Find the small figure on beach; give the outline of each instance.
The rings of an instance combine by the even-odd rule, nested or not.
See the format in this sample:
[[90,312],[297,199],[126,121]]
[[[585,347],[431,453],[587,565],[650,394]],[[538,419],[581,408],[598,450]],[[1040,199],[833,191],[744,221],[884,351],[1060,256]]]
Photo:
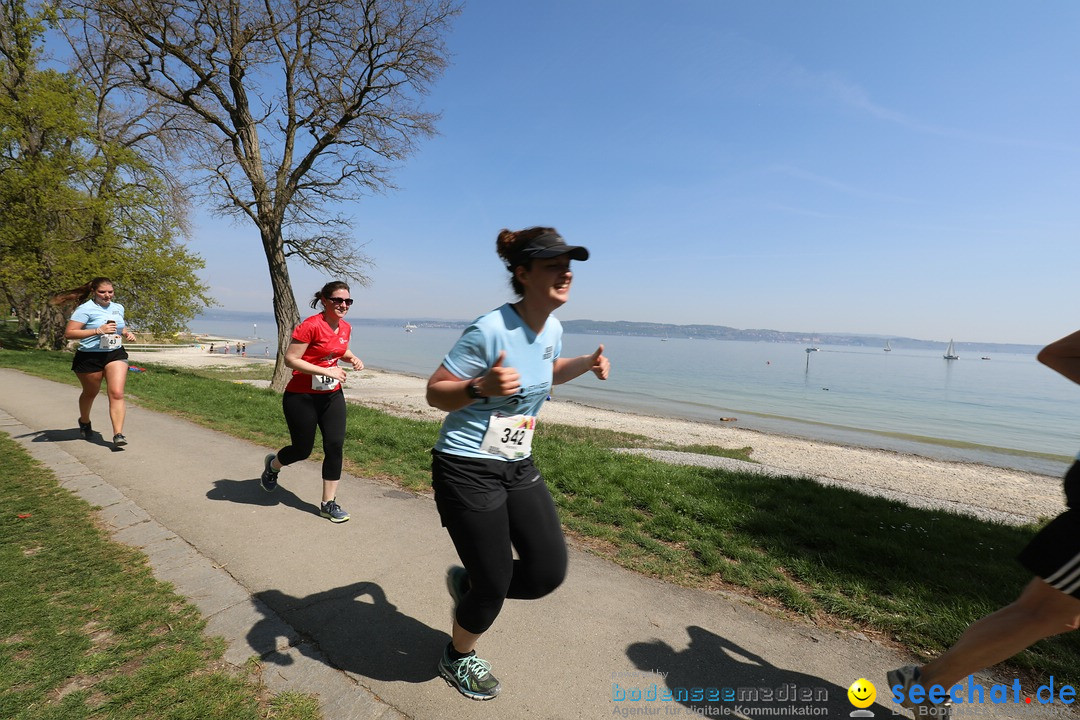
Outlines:
[[128,370],[128,355],[123,346],[123,339],[133,343],[137,338],[126,326],[123,306],[114,301],[114,286],[108,277],[96,277],[84,285],[58,293],[49,300],[55,305],[79,301],[65,328],[64,337],[80,341],[71,365],[82,387],[78,402],[79,408],[78,427],[81,438],[91,439],[93,435],[90,413],[104,380],[107,387],[110,419],[113,431],[112,443],[115,450],[129,444],[123,432],[126,410],[124,394]]
[[[1015,602],[973,623],[953,646],[940,657],[921,666],[910,665],[889,672],[886,677],[893,696],[902,698],[900,704],[915,711],[917,717],[949,718],[953,699],[948,690],[968,676],[1005,660],[1045,638],[1077,629],[1080,625],[1080,460],[1080,455],[1063,478],[1067,509],[1042,528],[1018,556],[1020,563],[1034,575]],[[1038,360],[1071,381],[1080,384],[1080,330],[1046,346],[1037,356]],[[937,704],[925,697],[934,685],[946,690]],[[912,688],[919,689],[912,700]]]
[[498,235],[496,249],[511,275],[510,283],[518,298],[476,319],[465,331],[427,382],[427,404],[448,412],[432,454],[432,482],[438,513],[465,567],[452,566],[445,579],[454,604],[451,642],[444,649],[437,669],[443,678],[466,697],[480,701],[496,697],[501,687],[488,662],[477,657],[474,647],[499,614],[505,599],[537,599],[550,593],[562,583],[567,569],[566,543],[551,494],[532,459],[531,446],[537,415],[554,384],[565,383],[589,371],[604,381],[611,367],[601,344],[594,353],[571,358],[562,357],[562,325],[550,314],[567,302],[572,279],[571,260],[586,261],[590,255],[585,247],[567,245],[554,228],[536,227],[515,232],[503,229]]
[[209,353],[214,353],[215,347],[214,343],[211,343],[209,346]]
[[363,362],[350,350],[351,327],[344,318],[353,302],[348,284],[332,280],[315,293],[310,307],[323,307],[321,312],[306,319],[295,328],[284,357],[285,364],[293,370],[293,376],[284,391],[282,402],[284,415],[290,432],[291,444],[265,457],[260,482],[263,491],[272,492],[277,489],[280,468],[308,458],[314,446],[316,428],[321,431],[323,444],[321,516],[337,523],[348,521],[351,517],[335,500],[342,470],[346,420],[346,408],[342,385],[347,380],[346,371],[337,364],[340,359],[349,362],[357,372],[364,368]]

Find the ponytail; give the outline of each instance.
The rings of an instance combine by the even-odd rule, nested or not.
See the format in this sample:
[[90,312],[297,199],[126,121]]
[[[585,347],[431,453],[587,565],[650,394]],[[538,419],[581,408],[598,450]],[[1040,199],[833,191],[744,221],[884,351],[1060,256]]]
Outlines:
[[111,280],[107,277],[99,276],[77,287],[59,292],[53,295],[49,299],[49,303],[54,306],[63,305],[73,303],[80,304],[86,301],[97,288],[104,284],[113,284]]

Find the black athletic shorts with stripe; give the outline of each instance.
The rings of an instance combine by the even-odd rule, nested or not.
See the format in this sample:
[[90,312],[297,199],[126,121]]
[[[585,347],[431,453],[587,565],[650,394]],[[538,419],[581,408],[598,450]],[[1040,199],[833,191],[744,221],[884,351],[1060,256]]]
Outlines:
[[1056,589],[1080,599],[1080,461],[1076,461],[1064,476],[1064,488],[1068,510],[1057,517],[1041,530],[1017,557],[1024,567]]

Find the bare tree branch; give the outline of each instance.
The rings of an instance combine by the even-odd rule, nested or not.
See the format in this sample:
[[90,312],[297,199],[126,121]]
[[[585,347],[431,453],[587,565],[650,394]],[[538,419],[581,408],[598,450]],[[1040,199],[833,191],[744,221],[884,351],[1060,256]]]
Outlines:
[[[102,43],[84,43],[88,56],[80,62],[102,64],[99,75],[114,78],[119,88],[137,87],[146,97],[146,128],[173,127],[173,143],[130,129],[130,137],[144,143],[152,137],[165,149],[182,147],[218,211],[247,216],[258,228],[269,267],[281,348],[299,319],[288,276],[287,257],[365,284],[371,262],[351,240],[348,221],[333,213],[334,206],[366,194],[392,189],[390,175],[415,149],[419,140],[433,135],[437,114],[422,110],[421,101],[448,62],[443,36],[460,10],[459,0],[88,0],[75,0],[76,7]],[[282,387],[287,375],[279,359],[273,386]]]

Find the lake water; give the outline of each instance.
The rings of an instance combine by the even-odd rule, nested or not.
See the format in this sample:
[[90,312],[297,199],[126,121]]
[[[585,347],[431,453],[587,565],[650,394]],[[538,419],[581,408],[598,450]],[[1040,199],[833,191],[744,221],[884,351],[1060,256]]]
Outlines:
[[[959,360],[945,361],[941,351],[898,350],[821,346],[818,352],[806,353],[804,346],[791,344],[566,334],[564,338],[564,356],[591,353],[602,342],[613,366],[611,379],[601,383],[590,374],[555,389],[554,398],[644,414],[726,424],[721,418],[735,417],[737,426],[831,442],[908,452],[934,458],[971,461],[1055,475],[1062,474],[1080,443],[1080,388],[1035,361],[1034,355],[995,353],[988,361],[975,354],[962,354]],[[408,334],[399,326],[373,325],[353,317],[353,350],[370,367],[428,376],[460,334],[460,330],[422,327]],[[248,340],[248,356],[260,356],[272,347],[275,331],[272,315],[211,311],[192,322],[191,331]]]

